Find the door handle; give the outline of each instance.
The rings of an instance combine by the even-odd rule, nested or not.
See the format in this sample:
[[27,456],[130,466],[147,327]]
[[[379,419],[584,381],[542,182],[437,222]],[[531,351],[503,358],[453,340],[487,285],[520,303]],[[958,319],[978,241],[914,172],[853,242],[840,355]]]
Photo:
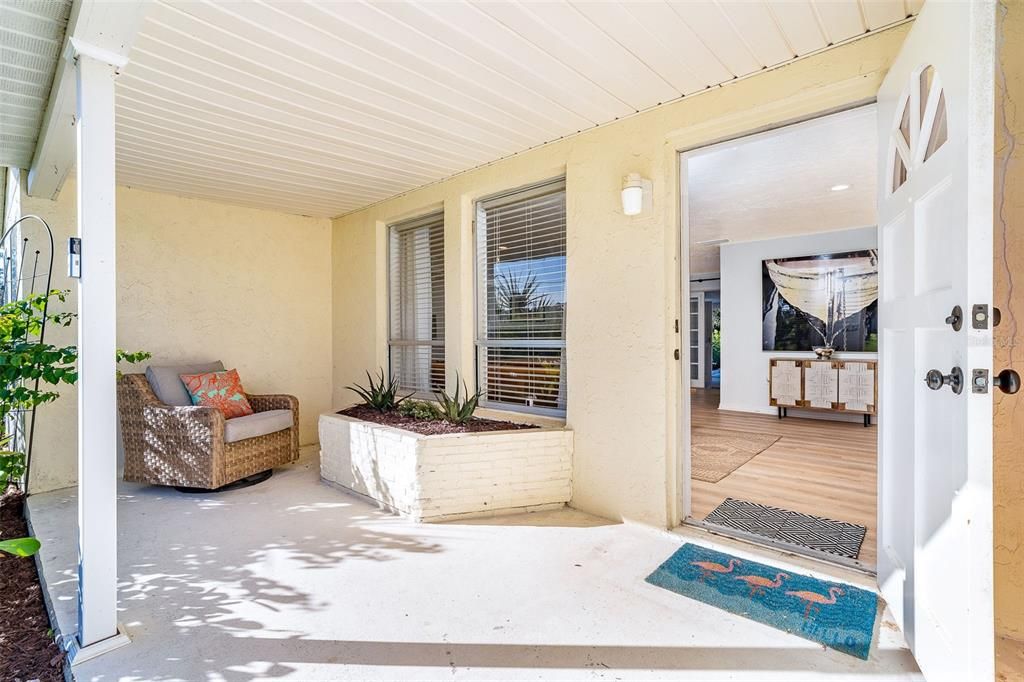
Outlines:
[[940,390],[944,385],[949,385],[954,394],[960,394],[963,389],[963,375],[962,370],[958,367],[953,367],[949,374],[944,375],[940,370],[934,369],[928,371],[925,378],[925,382],[930,389],[935,390]]
[[1009,369],[1004,369],[994,378],[993,382],[994,386],[998,388],[1006,394],[1015,394],[1021,389],[1021,379],[1019,374],[1015,370]]

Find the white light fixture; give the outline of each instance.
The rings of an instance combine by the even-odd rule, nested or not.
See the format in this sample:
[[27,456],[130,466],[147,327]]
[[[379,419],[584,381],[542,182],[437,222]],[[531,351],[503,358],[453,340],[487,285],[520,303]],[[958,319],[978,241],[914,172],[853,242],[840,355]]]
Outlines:
[[643,178],[637,173],[631,173],[623,179],[621,195],[622,209],[625,216],[636,216],[650,209],[651,203],[651,181]]
[[721,245],[730,242],[730,239],[726,238],[716,238],[707,240],[697,241],[696,245],[706,246],[710,246]]
[[850,188],[850,184],[838,184],[831,187],[829,191],[836,192],[844,191]]

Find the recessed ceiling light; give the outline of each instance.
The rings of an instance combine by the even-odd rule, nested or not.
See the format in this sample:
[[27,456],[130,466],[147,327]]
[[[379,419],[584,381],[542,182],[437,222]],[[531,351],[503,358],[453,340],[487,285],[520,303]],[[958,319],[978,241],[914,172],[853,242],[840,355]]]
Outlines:
[[850,188],[850,184],[838,184],[831,187],[829,190],[835,192],[844,191]]

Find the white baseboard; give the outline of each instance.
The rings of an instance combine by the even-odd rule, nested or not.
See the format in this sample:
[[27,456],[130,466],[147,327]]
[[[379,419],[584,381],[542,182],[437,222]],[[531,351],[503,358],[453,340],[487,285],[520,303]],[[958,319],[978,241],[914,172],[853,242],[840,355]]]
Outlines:
[[[788,415],[792,417],[809,418],[832,421],[859,423],[863,422],[863,415],[838,412],[821,411],[792,407],[787,408]],[[728,405],[723,403],[719,406],[718,410],[770,415],[777,415],[777,408],[769,406],[753,405]],[[872,419],[873,423],[877,421],[877,416],[873,415]]]

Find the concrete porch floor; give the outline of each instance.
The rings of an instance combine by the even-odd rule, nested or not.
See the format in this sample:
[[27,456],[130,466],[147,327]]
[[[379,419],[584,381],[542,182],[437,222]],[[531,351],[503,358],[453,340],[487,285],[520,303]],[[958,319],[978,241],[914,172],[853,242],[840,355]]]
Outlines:
[[[134,641],[128,646],[74,668],[77,680],[603,679],[816,680],[842,676],[844,680],[921,679],[914,662],[894,628],[882,626],[870,659],[865,662],[646,584],[643,578],[688,538],[636,525],[612,523],[571,510],[430,525],[415,524],[382,512],[319,481],[316,448],[306,448],[300,461],[258,487],[216,495],[185,495],[170,489],[121,483],[119,510],[120,619]],[[44,546],[40,558],[60,632],[73,632],[76,620],[75,490],[71,489],[30,497],[31,524]]]

